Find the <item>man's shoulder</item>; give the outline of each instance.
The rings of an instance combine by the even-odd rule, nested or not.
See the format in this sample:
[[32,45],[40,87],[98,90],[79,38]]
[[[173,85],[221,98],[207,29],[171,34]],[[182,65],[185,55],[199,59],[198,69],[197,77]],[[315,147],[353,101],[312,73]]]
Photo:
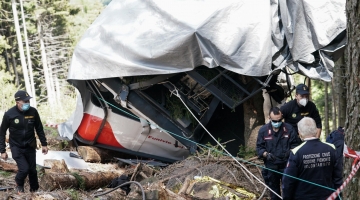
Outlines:
[[320,153],[329,151],[331,152],[335,152],[336,150],[335,146],[332,144],[325,142],[320,141],[320,140],[313,141],[309,140],[311,141],[306,141],[292,150],[294,154],[299,153],[300,155],[304,154],[308,154],[312,152],[315,152]]
[[322,142],[324,145],[325,146],[331,147],[332,149],[336,150],[336,149],[335,145],[327,142]]
[[306,141],[304,142],[293,149],[290,151],[292,151],[294,155],[299,152],[301,148],[305,146],[307,142]]
[[267,131],[269,128],[269,123],[268,123],[264,125],[259,129],[259,133],[261,133]]
[[287,102],[280,107],[280,108],[282,111],[293,107],[296,100],[292,100],[288,102]]
[[33,107],[31,107],[30,106],[29,111],[37,112],[37,109]]
[[10,116],[16,115],[19,114],[18,109],[17,111],[16,106],[13,106],[13,107],[6,111],[5,114],[5,115]]
[[315,108],[316,110],[316,104],[314,102],[310,101],[308,101],[307,106],[310,108]]

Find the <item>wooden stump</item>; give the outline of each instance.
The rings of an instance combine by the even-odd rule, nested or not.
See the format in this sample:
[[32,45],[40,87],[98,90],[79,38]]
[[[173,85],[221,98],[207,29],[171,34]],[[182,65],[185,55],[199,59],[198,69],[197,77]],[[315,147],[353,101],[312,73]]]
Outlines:
[[76,188],[76,189],[80,188],[85,190],[94,189],[106,186],[111,183],[113,179],[120,176],[120,174],[112,172],[80,172],[76,173],[45,173],[40,179],[40,187],[44,190],[51,191],[57,189]]
[[110,155],[108,150],[101,149],[96,147],[88,146],[79,146],[78,148],[78,152],[81,157],[87,162],[105,162],[106,160],[110,160],[112,157]]
[[66,164],[64,159],[60,160],[51,159],[48,159],[44,160],[44,166],[52,168],[50,169],[46,169],[45,167],[45,173],[68,173],[69,171],[69,170]]
[[18,170],[18,169],[17,165],[15,161],[5,161],[1,160],[0,163],[0,169],[4,171],[15,172],[19,171]]

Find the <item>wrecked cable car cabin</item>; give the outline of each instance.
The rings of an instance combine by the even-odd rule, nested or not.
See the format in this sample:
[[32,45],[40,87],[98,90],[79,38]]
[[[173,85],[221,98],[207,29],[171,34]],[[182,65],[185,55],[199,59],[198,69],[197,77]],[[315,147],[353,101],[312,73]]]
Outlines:
[[[183,159],[198,149],[198,145],[204,145],[212,141],[210,134],[224,142],[235,139],[225,147],[235,156],[240,145],[245,145],[244,130],[244,114],[243,102],[270,87],[270,83],[276,83],[276,78],[280,71],[287,72],[286,68],[314,79],[331,80],[334,62],[341,54],[346,44],[346,33],[345,4],[341,1],[324,6],[317,2],[302,1],[310,6],[299,7],[298,0],[274,3],[259,0],[247,1],[232,0],[223,2],[211,1],[164,1],[158,0],[148,1],[134,0],[117,1],[113,0],[105,9],[85,33],[75,49],[68,74],[68,80],[79,92],[76,110],[70,119],[58,127],[60,135],[87,145],[92,145],[121,152],[132,155],[169,162]],[[326,13],[326,18],[315,17]],[[313,13],[304,17],[303,13]]]

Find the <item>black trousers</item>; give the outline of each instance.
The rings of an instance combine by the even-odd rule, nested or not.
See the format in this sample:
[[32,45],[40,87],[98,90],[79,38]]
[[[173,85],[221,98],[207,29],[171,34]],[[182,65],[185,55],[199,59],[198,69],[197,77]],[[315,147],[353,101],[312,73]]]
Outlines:
[[36,191],[39,187],[37,174],[36,165],[36,151],[34,148],[30,147],[24,148],[20,148],[16,146],[12,146],[11,149],[13,159],[16,161],[18,167],[18,171],[16,176],[15,179],[17,185],[20,186],[24,186],[24,181],[27,176],[29,176],[30,191]]
[[[277,173],[266,169],[262,169],[262,174],[266,185],[275,192],[281,196],[281,184],[282,174]],[[272,192],[270,191],[271,200],[281,200],[281,198],[280,198]],[[283,173],[284,171],[284,169],[272,169],[274,170]]]

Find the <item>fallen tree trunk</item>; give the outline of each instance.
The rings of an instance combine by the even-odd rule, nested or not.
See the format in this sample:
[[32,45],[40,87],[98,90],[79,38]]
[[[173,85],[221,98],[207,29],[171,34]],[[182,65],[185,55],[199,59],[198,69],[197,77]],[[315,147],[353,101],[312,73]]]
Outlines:
[[79,146],[78,148],[78,152],[81,157],[82,157],[84,161],[89,162],[106,162],[104,161],[109,160],[112,158],[109,153],[109,151],[101,149],[96,147],[88,146]]
[[4,171],[13,172],[17,172],[18,170],[18,169],[17,165],[15,161],[11,162],[4,161],[0,161],[0,169]]
[[86,190],[100,188],[109,185],[113,179],[120,176],[122,174],[111,172],[79,172],[77,173],[45,173],[40,179],[40,186],[43,190],[50,191],[57,189],[73,188]]

